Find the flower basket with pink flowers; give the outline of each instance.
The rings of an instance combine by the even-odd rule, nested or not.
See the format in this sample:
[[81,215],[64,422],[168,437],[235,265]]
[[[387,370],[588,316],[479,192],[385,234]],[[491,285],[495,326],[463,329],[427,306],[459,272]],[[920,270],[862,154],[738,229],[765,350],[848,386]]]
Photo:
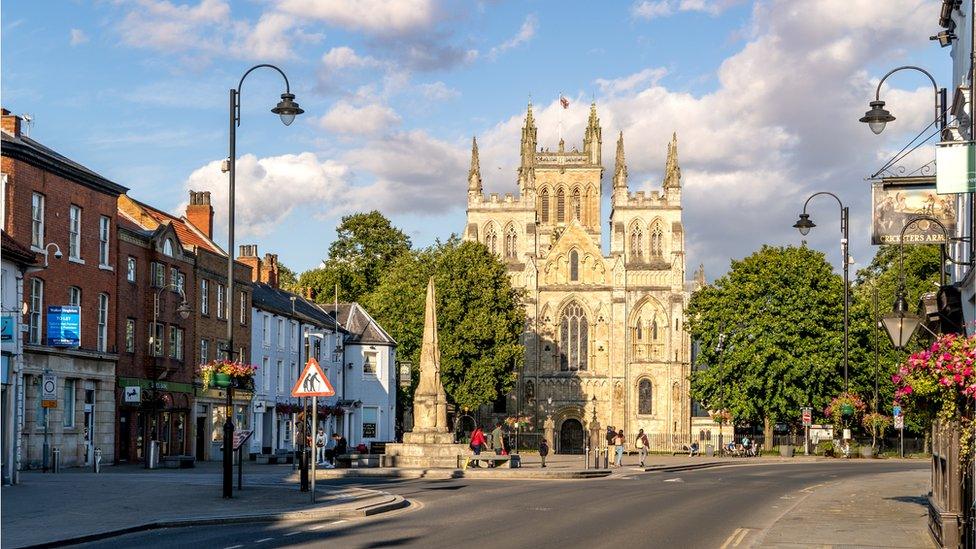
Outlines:
[[196,369],[205,391],[214,386],[225,388],[232,385],[241,388],[248,388],[253,387],[253,380],[257,367],[253,365],[219,359],[201,365]]

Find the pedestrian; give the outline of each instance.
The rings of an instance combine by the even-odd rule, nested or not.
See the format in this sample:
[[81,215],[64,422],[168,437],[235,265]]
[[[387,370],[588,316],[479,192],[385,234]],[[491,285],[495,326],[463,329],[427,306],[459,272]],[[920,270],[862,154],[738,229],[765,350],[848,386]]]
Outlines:
[[317,464],[322,465],[325,461],[325,436],[323,428],[319,428],[315,438],[316,456]]
[[613,426],[608,426],[606,434],[606,444],[608,447],[614,445],[614,439],[616,435],[616,432]]
[[617,433],[613,440],[615,448],[615,464],[618,468],[622,466],[622,461],[623,457],[625,440],[624,432],[621,428]]
[[[495,454],[499,456],[504,455],[505,449],[504,432],[502,427],[503,423],[499,420],[491,433],[491,446]],[[496,464],[492,462],[488,465],[492,467]]]
[[348,445],[347,441],[344,437],[337,433],[335,433],[332,435],[335,442],[335,454],[337,457],[346,454]]
[[649,444],[648,439],[643,429],[640,429],[635,441],[635,446],[638,450],[640,463],[641,468],[645,466],[646,457],[648,452],[648,448]]
[[479,455],[486,444],[486,439],[482,429],[480,427],[476,427],[474,431],[472,432],[469,446],[475,455]]
[[541,467],[544,468],[546,467],[546,458],[549,452],[549,447],[548,443],[545,438],[542,438],[539,444],[539,452],[541,460]]

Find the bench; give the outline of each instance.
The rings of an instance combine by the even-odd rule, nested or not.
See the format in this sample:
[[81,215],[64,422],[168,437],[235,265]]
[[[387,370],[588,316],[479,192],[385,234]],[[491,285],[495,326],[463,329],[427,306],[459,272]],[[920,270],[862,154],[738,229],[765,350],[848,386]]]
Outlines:
[[369,468],[380,467],[384,457],[383,455],[375,454],[349,453],[345,454],[341,454],[335,457],[336,468]]
[[164,456],[160,458],[163,468],[172,469],[193,468],[195,465],[195,457],[191,455],[177,455],[175,456]]
[[474,462],[484,462],[498,466],[499,463],[508,463],[509,468],[519,468],[521,463],[519,454],[501,455],[497,455],[493,453],[485,453],[477,455],[472,454],[468,455],[457,455],[457,467],[463,469],[467,469],[468,465]]

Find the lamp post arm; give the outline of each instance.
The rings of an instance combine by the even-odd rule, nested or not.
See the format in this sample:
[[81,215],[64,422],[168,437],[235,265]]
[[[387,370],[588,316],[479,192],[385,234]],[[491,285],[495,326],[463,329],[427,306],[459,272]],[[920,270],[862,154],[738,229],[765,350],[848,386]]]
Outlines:
[[240,124],[240,95],[243,83],[245,79],[250,73],[259,68],[269,68],[278,72],[284,80],[286,88],[286,93],[290,93],[290,85],[286,75],[281,69],[274,65],[270,64],[258,64],[247,70],[242,76],[236,89],[232,90],[234,98],[234,121],[238,127]]
[[[904,70],[914,70],[922,73],[927,76],[933,85],[935,100],[935,121],[940,123],[940,129],[944,129],[946,124],[945,112],[943,112],[946,100],[945,89],[940,89],[935,79],[931,73],[921,67],[906,65],[891,70],[880,80],[876,88],[876,101],[880,100],[880,89],[886,79],[895,73]],[[942,104],[940,109],[940,100]]]
[[820,191],[815,193],[808,197],[804,203],[803,209],[803,213],[807,213],[807,208],[810,201],[814,198],[820,195],[827,195],[833,197],[837,202],[842,211],[844,207],[843,203],[837,195],[831,192],[827,191]]

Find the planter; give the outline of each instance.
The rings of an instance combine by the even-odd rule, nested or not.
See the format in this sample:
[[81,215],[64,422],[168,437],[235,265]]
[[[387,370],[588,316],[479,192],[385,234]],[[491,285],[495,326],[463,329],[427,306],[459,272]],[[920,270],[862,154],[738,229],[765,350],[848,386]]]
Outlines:
[[709,444],[705,445],[705,453],[706,457],[714,457],[715,452],[715,448],[712,444]]
[[213,385],[217,387],[224,388],[228,388],[231,384],[231,376],[228,374],[218,372],[214,374],[214,378]]
[[875,457],[875,449],[871,446],[864,445],[860,447],[860,453],[861,457],[870,459]]
[[780,448],[780,457],[792,458],[794,454],[794,447],[791,445],[780,445],[779,450]]

